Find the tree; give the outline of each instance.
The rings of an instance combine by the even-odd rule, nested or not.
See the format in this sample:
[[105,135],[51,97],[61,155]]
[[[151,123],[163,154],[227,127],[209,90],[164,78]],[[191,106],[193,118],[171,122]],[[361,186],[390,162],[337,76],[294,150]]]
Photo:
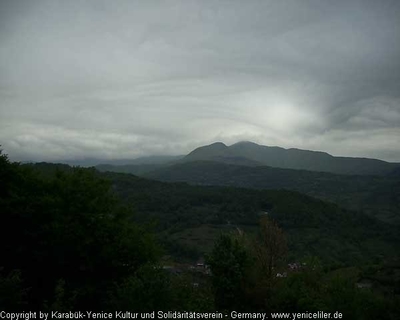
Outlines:
[[[110,182],[102,179],[94,169],[73,168],[66,171],[55,170],[55,172],[44,177],[31,167],[22,166],[16,163],[10,163],[6,156],[0,155],[0,176],[1,180],[0,205],[2,211],[0,217],[0,251],[2,255],[1,265],[4,269],[3,274],[7,275],[14,270],[20,270],[20,278],[24,288],[30,288],[26,298],[28,303],[27,307],[41,309],[46,301],[57,303],[75,301],[74,308],[102,309],[108,299],[108,293],[113,284],[121,282],[127,277],[132,276],[142,265],[155,262],[158,256],[158,249],[153,236],[143,227],[132,222],[130,209],[121,204],[112,191]],[[56,291],[57,297],[53,299]]]
[[251,240],[242,232],[222,235],[216,242],[208,260],[212,273],[212,278],[215,295],[215,302],[217,307],[230,310],[234,309],[261,310],[266,308],[266,304],[271,292],[271,287],[274,282],[276,269],[283,260],[286,250],[286,240],[282,231],[275,222],[264,216],[260,221],[260,231],[258,237]]
[[211,253],[207,258],[207,262],[210,266],[212,273],[212,281],[214,290],[216,307],[220,309],[229,310],[238,310],[246,306],[246,286],[249,285],[249,276],[251,271],[251,267],[253,263],[251,253],[247,245],[247,241],[243,234],[222,234],[216,242]]
[[279,227],[276,222],[270,219],[265,215],[260,220],[260,224],[259,235],[257,239],[254,243],[254,250],[259,267],[262,272],[268,281],[274,278],[276,274],[276,269],[283,260],[287,251],[287,245],[286,238],[283,232]]

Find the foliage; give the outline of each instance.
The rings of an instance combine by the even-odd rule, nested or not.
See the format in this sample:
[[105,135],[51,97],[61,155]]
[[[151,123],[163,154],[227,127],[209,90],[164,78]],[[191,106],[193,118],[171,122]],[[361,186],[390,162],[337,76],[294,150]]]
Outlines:
[[137,312],[150,312],[156,310],[167,310],[172,303],[172,294],[168,276],[161,268],[151,265],[145,265],[137,270],[135,274],[127,278],[120,284],[116,285],[116,287],[110,295],[110,310],[134,310]]
[[24,288],[21,277],[21,272],[18,270],[14,270],[6,275],[2,275],[3,272],[0,273],[0,309],[3,310],[18,311],[26,306],[26,297],[29,289]]
[[238,310],[243,309],[246,305],[246,295],[247,287],[251,285],[250,276],[250,269],[253,262],[252,256],[246,246],[245,240],[240,234],[236,235],[222,234],[215,244],[213,250],[206,260],[210,266],[212,273],[212,281],[215,292],[215,302],[217,307],[226,310],[230,310],[234,305]]
[[339,265],[363,264],[369,261],[380,261],[386,257],[395,256],[399,250],[399,235],[396,227],[361,213],[343,209],[333,204],[291,191],[279,190],[257,190],[228,187],[193,186],[182,183],[165,183],[139,178],[131,175],[112,173],[101,174],[112,181],[114,189],[126,204],[135,208],[135,220],[142,222],[156,221],[157,231],[159,238],[169,252],[180,258],[195,259],[196,255],[209,252],[219,233],[240,228],[255,233],[259,217],[267,212],[279,224],[286,234],[289,257],[293,260],[309,255],[318,256],[324,263]]
[[55,170],[54,174],[42,176],[30,167],[8,162],[6,157],[2,155],[0,166],[1,189],[0,204],[2,211],[0,218],[0,251],[2,255],[1,266],[6,274],[20,269],[19,277],[11,276],[17,286],[23,284],[24,288],[31,288],[27,293],[28,305],[40,309],[44,304],[67,308],[73,303],[76,308],[84,308],[100,309],[108,301],[107,292],[114,283],[118,283],[136,272],[143,264],[155,262],[160,252],[152,236],[144,228],[130,221],[131,211],[126,206],[122,205],[111,191],[109,182],[99,177],[94,169],[74,168],[70,170]]
[[286,239],[283,233],[282,229],[279,228],[276,222],[270,219],[264,215],[260,220],[260,233],[258,238],[255,242],[253,247],[254,249],[256,258],[261,270],[262,270],[266,277],[268,282],[275,276],[277,268],[279,265],[283,257],[285,256],[287,249]]
[[[281,231],[277,225],[271,221],[264,219],[261,223],[261,237],[250,240],[243,234],[224,234],[218,239],[208,260],[210,264],[217,308],[227,311],[235,310],[254,312],[258,311],[277,312],[313,312],[322,311],[331,313],[340,312],[345,319],[397,319],[399,314],[399,297],[391,294],[384,295],[372,289],[364,289],[357,286],[359,274],[343,269],[332,271],[324,269],[317,258],[311,257],[306,259],[294,270],[276,264],[271,268],[265,263],[266,259],[260,256],[261,246],[268,251],[264,253],[267,257],[268,252],[277,252],[277,260],[284,261],[284,251],[280,251],[281,244],[273,239],[275,234],[283,242]],[[271,269],[276,273],[279,269],[285,276],[279,277],[269,274]],[[266,224],[268,224],[268,232],[265,232]]]
[[[174,310],[203,311],[224,310],[271,311],[305,311],[322,310],[330,312],[340,311],[349,319],[397,319],[399,314],[399,297],[394,285],[398,283],[397,262],[386,259],[398,249],[398,230],[363,214],[343,210],[334,205],[293,192],[283,191],[263,191],[233,188],[206,187],[162,183],[119,174],[100,173],[93,169],[74,168],[50,164],[24,165],[10,162],[6,155],[0,155],[0,250],[2,257],[0,265],[0,309],[9,311],[36,310],[130,310],[135,311]],[[198,246],[191,248],[186,242],[173,243],[184,234],[191,234],[193,243],[214,242],[216,234],[223,230],[229,232],[218,237],[207,258],[213,275],[188,271],[177,275],[167,273],[159,264],[160,249],[156,241],[168,238],[164,243],[166,248],[179,254],[192,255],[192,259],[205,252]],[[322,264],[314,259],[302,261],[301,268],[291,272],[286,263],[304,257],[308,252],[321,258]],[[356,285],[363,276],[374,281],[374,288],[360,289]],[[341,264],[351,264],[355,261],[361,264],[368,261],[370,267],[337,268]],[[158,219],[156,237],[147,230]],[[287,277],[276,277],[277,272],[287,273]]]
[[333,202],[345,208],[356,211],[363,211],[383,221],[400,224],[400,182],[399,175],[392,174],[383,176],[355,175],[347,175],[301,170],[284,169],[262,166],[247,166],[203,161],[178,164],[153,171],[142,175],[148,178],[169,182],[185,182],[197,185],[212,185],[259,189],[285,189],[300,192],[310,196]]

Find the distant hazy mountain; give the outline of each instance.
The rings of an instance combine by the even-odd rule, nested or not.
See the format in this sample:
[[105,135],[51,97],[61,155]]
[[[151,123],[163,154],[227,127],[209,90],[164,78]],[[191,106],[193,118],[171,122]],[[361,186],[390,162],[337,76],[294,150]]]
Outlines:
[[356,175],[384,175],[389,174],[399,166],[400,164],[387,162],[380,160],[364,158],[336,157],[324,152],[295,149],[286,149],[279,147],[272,147],[259,145],[251,142],[240,142],[231,146],[227,146],[220,142],[197,148],[181,160],[182,162],[201,161],[212,161],[230,164],[253,166],[264,165],[279,168],[293,169]]
[[133,159],[111,159],[91,158],[87,158],[72,160],[59,160],[54,162],[58,163],[62,163],[74,166],[88,167],[101,165],[102,166],[107,165],[114,166],[137,165],[159,165],[167,163],[177,161],[185,156],[181,155],[179,156],[151,156],[141,157]]
[[[163,168],[169,165],[177,163],[177,161],[183,158],[185,156],[149,156],[147,157],[143,157],[131,160],[120,160],[105,164],[98,164],[95,166],[97,170],[104,172],[111,171],[109,172],[127,173],[137,175],[142,175],[157,169]],[[125,164],[121,164],[122,161]]]
[[137,175],[142,175],[155,170],[158,169],[165,167],[165,164],[137,164],[119,165],[101,164],[94,167],[101,172],[105,172],[109,171],[110,172],[125,173]]
[[242,165],[249,166],[260,166],[264,164],[250,157],[246,157],[246,156],[239,153],[224,144],[220,142],[217,142],[210,145],[197,148],[182,159],[180,162],[203,161],[215,161],[230,164]]

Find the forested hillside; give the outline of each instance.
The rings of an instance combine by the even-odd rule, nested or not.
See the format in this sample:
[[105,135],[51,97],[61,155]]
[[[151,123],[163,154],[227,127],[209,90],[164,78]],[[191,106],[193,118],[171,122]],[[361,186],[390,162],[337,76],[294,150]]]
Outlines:
[[[290,191],[262,191],[238,188],[192,186],[182,183],[162,183],[124,174],[100,173],[96,170],[49,164],[23,165],[12,163],[3,154],[0,158],[0,192],[1,222],[0,307],[4,310],[98,310],[107,311],[124,310],[143,311],[168,310],[213,311],[217,310],[286,311],[324,310],[333,312],[339,310],[355,319],[374,319],[379,313],[387,319],[394,319],[398,313],[396,288],[398,283],[396,255],[399,244],[397,230],[386,224],[363,214],[344,210],[334,205]],[[183,266],[201,257],[205,257],[211,273],[199,273]],[[365,291],[357,288],[356,283],[367,276],[374,281],[374,289]],[[181,267],[181,272],[175,275],[162,268],[166,254],[169,262]],[[301,266],[295,273],[287,266]],[[282,279],[277,274],[286,274]]]
[[398,176],[392,175],[383,177],[360,175],[340,175],[328,173],[299,170],[282,169],[262,166],[252,167],[206,161],[198,161],[174,165],[162,168],[143,174],[144,177],[169,182],[185,182],[198,185],[214,185],[240,187],[260,189],[283,189],[297,191],[315,197],[335,203],[344,208],[357,211],[362,211],[383,221],[400,224],[400,180]]
[[335,205],[294,192],[282,191],[255,190],[229,187],[219,187],[191,186],[184,183],[162,183],[122,174],[106,173],[105,176],[111,179],[115,190],[125,201],[134,207],[138,217],[144,221],[157,220],[159,231],[166,231],[165,236],[183,244],[192,244],[193,247],[207,250],[211,245],[220,231],[238,227],[250,229],[256,227],[260,216],[267,214],[278,222],[289,236],[289,247],[292,254],[297,258],[308,255],[316,255],[330,262],[353,263],[371,259],[375,256],[394,255],[396,250],[392,251],[388,248],[396,249],[392,245],[398,242],[397,228],[361,213],[345,210]]

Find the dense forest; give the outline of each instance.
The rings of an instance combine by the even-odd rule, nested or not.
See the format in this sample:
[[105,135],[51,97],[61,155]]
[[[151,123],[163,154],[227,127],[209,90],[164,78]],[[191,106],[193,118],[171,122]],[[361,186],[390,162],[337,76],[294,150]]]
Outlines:
[[32,310],[155,311],[159,310],[192,311],[304,312],[309,311],[341,312],[348,319],[397,319],[400,313],[399,284],[400,274],[398,229],[369,215],[340,208],[336,205],[292,191],[256,190],[232,187],[191,186],[184,183],[166,183],[139,178],[128,174],[102,173],[94,169],[50,164],[23,165],[11,162],[3,153],[0,158],[1,257],[0,266],[0,309],[10,311]]
[[[150,172],[139,172],[135,173],[145,177],[170,182],[186,182],[199,185],[216,185],[263,189],[283,189],[296,191],[334,203],[346,208],[357,211],[362,211],[381,220],[392,223],[400,224],[400,179],[395,172],[385,176],[361,175],[345,175],[303,170],[295,170],[261,166],[253,167],[205,161],[196,161],[157,169]],[[114,167],[113,171],[120,167]]]
[[135,209],[136,218],[144,222],[155,221],[159,232],[163,232],[165,238],[171,237],[175,243],[192,244],[205,250],[210,249],[220,231],[239,228],[250,231],[256,229],[259,217],[267,213],[288,233],[291,256],[295,259],[309,254],[316,255],[330,263],[343,264],[363,263],[381,257],[396,255],[399,241],[398,228],[362,213],[343,209],[334,204],[315,199],[297,192],[281,190],[257,190],[228,187],[200,186],[191,186],[184,183],[166,183],[139,178],[131,175],[112,173],[105,173],[101,176],[111,179],[115,191],[124,201]]
[[129,173],[143,177],[168,182],[185,182],[196,185],[206,185],[227,186],[258,189],[281,189],[297,191],[326,201],[333,202],[345,208],[355,211],[362,211],[383,221],[400,224],[400,181],[397,169],[386,175],[363,175],[337,174],[307,170],[287,169],[257,165],[249,165],[247,160],[246,164],[228,163],[213,161],[197,161],[163,164],[97,165],[97,169],[104,172],[109,171],[121,173]]

